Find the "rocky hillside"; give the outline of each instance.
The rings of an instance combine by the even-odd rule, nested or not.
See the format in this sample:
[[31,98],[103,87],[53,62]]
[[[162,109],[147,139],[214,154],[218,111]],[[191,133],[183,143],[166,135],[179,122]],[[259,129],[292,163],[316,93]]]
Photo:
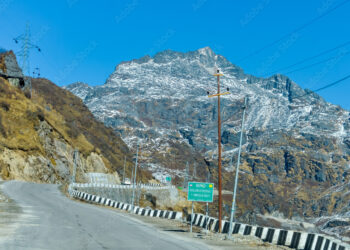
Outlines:
[[153,57],[147,56],[119,64],[104,85],[91,87],[83,83],[77,83],[67,86],[68,90],[80,97],[98,119],[119,133],[129,147],[135,148],[137,141],[141,141],[143,167],[152,171],[154,176],[161,179],[164,175],[171,174],[178,184],[182,184],[186,162],[190,162],[191,170],[196,164],[196,180],[205,180],[206,172],[211,170],[213,182],[217,182],[216,164],[217,150],[217,111],[216,98],[207,98],[207,92],[216,93],[216,79],[212,76],[215,64],[224,75],[222,79],[222,89],[229,88],[230,95],[223,96],[221,101],[224,180],[224,188],[232,191],[234,175],[232,162],[236,161],[243,102],[244,96],[249,98],[246,118],[238,199],[238,213],[243,219],[253,212],[264,214],[278,212],[289,218],[317,218],[339,214],[344,215],[350,198],[350,192],[336,192],[334,187],[344,187],[349,184],[349,173],[350,131],[349,112],[339,107],[326,102],[317,94],[301,88],[288,77],[281,75],[275,75],[268,78],[258,78],[248,74],[222,56],[215,53],[208,47],[191,52],[182,53],[169,50],[158,53]]
[[[24,77],[12,52],[0,53],[0,170],[2,179],[15,179],[38,182],[63,183],[70,180],[73,168],[73,153],[76,148],[79,152],[77,175],[78,181],[85,181],[85,173],[91,172],[112,173],[118,178],[117,170],[120,175],[123,168],[125,155],[127,159],[127,167],[129,175],[132,164],[132,156],[127,146],[112,130],[107,128],[100,122],[96,120],[81,100],[69,92],[60,88],[48,80],[44,79],[29,79]],[[142,173],[143,179],[148,175]]]

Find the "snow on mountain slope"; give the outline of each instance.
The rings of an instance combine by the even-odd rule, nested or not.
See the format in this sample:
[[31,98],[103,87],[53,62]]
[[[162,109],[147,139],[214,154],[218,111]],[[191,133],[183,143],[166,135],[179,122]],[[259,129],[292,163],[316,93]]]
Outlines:
[[[207,92],[216,93],[217,89],[216,79],[213,75],[216,66],[224,75],[221,79],[221,92],[229,88],[230,95],[221,96],[222,137],[223,149],[224,185],[228,190],[232,188],[232,167],[229,162],[235,162],[242,114],[243,98],[248,97],[242,159],[242,179],[240,183],[241,195],[247,195],[247,199],[238,204],[241,215],[256,208],[262,213],[266,212],[281,211],[288,217],[295,216],[316,216],[332,213],[340,207],[345,206],[344,201],[338,201],[336,209],[315,202],[313,209],[308,206],[313,198],[317,201],[320,191],[326,191],[331,186],[349,182],[349,169],[350,135],[349,112],[339,107],[326,102],[317,94],[301,88],[286,76],[276,75],[266,78],[259,78],[249,75],[220,55],[215,54],[208,46],[196,51],[185,53],[168,50],[157,53],[154,57],[147,56],[130,61],[120,63],[109,77],[104,85],[90,87],[79,82],[66,87],[81,98],[97,118],[120,133],[124,141],[132,148],[136,148],[137,140],[141,145],[142,167],[147,168],[160,178],[166,174],[171,174],[177,183],[182,183],[186,162],[190,162],[191,168],[197,164],[197,180],[204,180],[208,169],[212,172],[213,180],[216,181],[217,129],[217,98],[208,98]],[[259,199],[250,194],[254,190],[259,193]],[[286,202],[279,204],[281,200]]]

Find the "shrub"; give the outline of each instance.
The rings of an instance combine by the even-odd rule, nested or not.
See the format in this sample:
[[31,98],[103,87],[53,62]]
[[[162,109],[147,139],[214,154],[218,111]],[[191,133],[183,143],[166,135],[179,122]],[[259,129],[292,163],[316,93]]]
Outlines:
[[6,138],[7,136],[5,129],[2,123],[2,118],[0,115],[0,133],[2,136]]
[[28,119],[34,121],[37,119],[39,119],[39,121],[44,121],[45,119],[44,113],[40,108],[36,110],[38,111],[34,111],[34,112],[30,110],[27,110],[26,113]]
[[8,164],[5,164],[1,159],[0,162],[0,172],[1,170],[0,175],[1,177],[6,180],[7,179],[9,178],[10,174],[8,170],[9,170],[8,168]]
[[25,90],[24,93],[25,97],[28,97],[26,98],[31,99],[31,92],[29,90]]
[[1,103],[0,101],[0,106],[3,110],[7,112],[7,110],[8,112],[10,108],[10,104],[6,103],[8,102],[3,101]]
[[40,121],[44,121],[45,120],[45,116],[43,110],[39,108],[36,112],[36,115]]
[[80,134],[80,130],[77,128],[76,123],[75,121],[71,121],[67,122],[66,120],[66,124],[68,128],[67,132],[69,136],[70,137],[76,139]]
[[0,95],[7,98],[11,98],[12,95],[16,93],[15,92],[14,88],[11,87],[4,78],[0,77]]

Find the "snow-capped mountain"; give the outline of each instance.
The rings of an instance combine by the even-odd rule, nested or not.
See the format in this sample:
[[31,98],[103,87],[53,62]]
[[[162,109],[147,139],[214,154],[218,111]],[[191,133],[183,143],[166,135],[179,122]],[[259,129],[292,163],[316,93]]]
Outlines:
[[66,88],[81,98],[97,118],[120,133],[123,139],[133,149],[140,141],[142,166],[149,169],[158,179],[167,174],[172,175],[179,184],[183,179],[186,162],[197,166],[195,179],[204,180],[208,169],[212,172],[213,181],[217,178],[216,170],[217,138],[217,98],[208,98],[207,90],[214,95],[217,91],[217,83],[214,74],[217,67],[223,75],[221,79],[221,91],[226,92],[228,87],[230,94],[221,96],[222,139],[223,148],[224,186],[227,190],[232,188],[233,170],[231,162],[235,162],[242,116],[243,98],[248,97],[246,117],[239,188],[241,197],[246,197],[238,201],[240,216],[250,211],[268,212],[281,211],[286,217],[304,216],[327,216],[335,213],[345,206],[344,197],[338,199],[334,208],[329,207],[326,200],[320,203],[318,195],[325,194],[331,186],[349,184],[349,173],[350,131],[349,112],[340,107],[326,102],[317,94],[301,88],[286,76],[276,75],[266,78],[259,78],[249,75],[220,55],[215,54],[209,47],[185,53],[168,50],[158,53],[153,57],[147,56],[130,61],[120,63],[109,77],[104,85],[92,87],[82,83],[74,83]]

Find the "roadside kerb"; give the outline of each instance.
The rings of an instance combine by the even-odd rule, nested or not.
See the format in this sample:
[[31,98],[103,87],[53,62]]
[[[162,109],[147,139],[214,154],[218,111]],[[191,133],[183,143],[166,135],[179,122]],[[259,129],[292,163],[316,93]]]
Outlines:
[[[326,235],[313,233],[302,232],[291,230],[287,230],[269,227],[262,227],[255,225],[251,225],[235,222],[234,221],[232,229],[232,234],[251,235],[259,238],[266,242],[277,245],[285,246],[296,249],[315,250],[350,250],[350,245]],[[192,224],[205,229],[208,222],[209,224],[209,231],[218,232],[218,219],[210,217],[205,221],[205,215],[201,214],[194,214],[193,218],[191,214],[188,214],[186,222],[190,224],[192,217],[193,219]],[[229,221],[222,220],[222,233],[228,234],[229,230]]]
[[[350,245],[333,238],[327,235],[303,232],[291,230],[287,230],[269,227],[262,227],[255,225],[250,225],[242,223],[234,222],[232,228],[232,234],[249,235],[257,237],[266,242],[277,245],[286,246],[295,249],[318,250],[316,249],[329,250],[350,250]],[[86,201],[94,202],[100,204],[128,211],[131,209],[131,205],[124,203],[78,191],[71,188],[68,191],[71,196]],[[155,210],[134,206],[134,213],[142,216],[157,217],[182,221],[182,212],[178,212],[163,210]],[[193,217],[189,214],[186,219],[189,224],[193,218],[192,224],[205,229],[207,224],[209,231],[218,232],[218,219],[211,217],[205,218],[205,215],[196,213]],[[227,234],[229,230],[229,221],[222,220],[222,227],[221,229],[222,233]]]
[[[83,192],[75,190],[69,187],[68,191],[71,197],[78,198],[78,199],[111,207],[128,211],[132,210],[131,209],[131,204],[124,203],[116,201],[106,198],[93,195]],[[165,210],[156,210],[143,208],[136,206],[135,205],[133,212],[136,214],[143,216],[156,217],[169,219],[182,221],[182,212],[178,212]]]

